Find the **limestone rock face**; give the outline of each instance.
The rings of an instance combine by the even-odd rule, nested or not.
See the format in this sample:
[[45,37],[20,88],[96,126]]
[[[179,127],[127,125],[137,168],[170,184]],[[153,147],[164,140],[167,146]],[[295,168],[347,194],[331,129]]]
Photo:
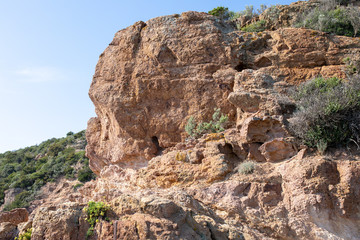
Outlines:
[[236,108],[238,122],[241,117],[240,110],[253,113],[263,109],[270,109],[270,114],[280,110],[274,96],[288,87],[321,74],[325,76],[344,76],[342,70],[342,59],[349,54],[359,53],[358,39],[330,35],[312,30],[284,28],[273,32],[253,33],[245,33],[237,30],[233,23],[225,22],[205,13],[187,12],[182,14],[160,17],[145,22],[138,22],[131,26],[116,33],[112,42],[100,56],[89,93],[91,99],[95,106],[97,117],[88,121],[87,136],[87,155],[90,159],[90,167],[98,175],[105,166],[113,164],[123,167],[137,168],[146,166],[149,160],[159,154],[163,148],[171,147],[185,139],[184,127],[189,117],[193,116],[199,121],[209,121],[215,108],[220,108],[223,113],[228,114],[231,123],[235,123]]

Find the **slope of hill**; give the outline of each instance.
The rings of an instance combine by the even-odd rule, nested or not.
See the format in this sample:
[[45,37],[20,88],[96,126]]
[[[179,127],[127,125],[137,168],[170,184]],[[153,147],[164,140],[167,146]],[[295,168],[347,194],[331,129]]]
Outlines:
[[85,156],[85,145],[86,147],[85,130],[75,134],[70,131],[66,137],[57,139],[55,138],[42,142],[41,144],[14,151],[11,151],[0,154],[0,204],[5,211],[21,207],[29,207],[32,200],[36,199],[40,189],[48,182],[54,182],[63,177],[70,179],[77,179],[82,182],[88,181],[94,178],[92,171],[88,168],[88,160]]

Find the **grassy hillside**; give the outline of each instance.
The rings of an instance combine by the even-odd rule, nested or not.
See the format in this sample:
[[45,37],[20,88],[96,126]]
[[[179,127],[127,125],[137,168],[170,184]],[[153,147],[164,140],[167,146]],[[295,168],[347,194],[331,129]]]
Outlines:
[[77,179],[82,182],[86,182],[96,177],[88,167],[88,158],[85,157],[85,145],[86,147],[85,130],[75,134],[70,131],[66,137],[57,139],[53,138],[43,142],[41,144],[14,151],[9,151],[0,155],[0,205],[4,204],[5,191],[12,188],[19,188],[20,192],[12,203],[5,206],[3,210],[10,210],[19,207],[25,207],[29,206],[29,202],[35,197],[40,188],[48,182],[53,182],[62,177],[69,179]]

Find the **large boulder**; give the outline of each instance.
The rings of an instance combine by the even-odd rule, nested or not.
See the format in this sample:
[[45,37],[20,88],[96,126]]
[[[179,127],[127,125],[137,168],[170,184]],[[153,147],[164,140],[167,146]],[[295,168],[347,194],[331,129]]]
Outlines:
[[227,101],[227,97],[232,90],[235,68],[238,63],[235,48],[234,38],[229,35],[236,30],[234,25],[226,24],[218,19],[204,13],[188,12],[181,15],[173,15],[152,19],[146,22],[139,22],[116,33],[113,41],[100,57],[89,93],[90,97],[95,105],[98,118],[89,121],[87,135],[88,143],[87,154],[90,158],[90,167],[97,175],[105,165],[118,164],[124,167],[130,166],[134,168],[146,166],[148,160],[155,156],[160,149],[172,146],[184,139],[184,127],[190,114],[196,116],[198,120],[209,119],[215,108],[220,108],[232,118],[235,114],[235,108]]

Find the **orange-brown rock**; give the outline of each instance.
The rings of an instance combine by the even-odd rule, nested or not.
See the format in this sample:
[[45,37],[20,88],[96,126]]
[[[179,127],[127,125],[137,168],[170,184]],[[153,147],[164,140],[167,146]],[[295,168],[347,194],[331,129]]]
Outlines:
[[[237,102],[238,108],[253,112],[259,109],[265,109],[269,106],[276,107],[274,95],[285,87],[307,80],[320,74],[327,76],[345,76],[342,72],[343,58],[350,54],[358,54],[360,44],[358,39],[330,35],[313,30],[285,28],[273,32],[249,33],[238,31],[232,23],[225,22],[204,13],[189,12],[179,15],[165,16],[138,23],[118,32],[109,46],[100,57],[89,93],[96,109],[97,117],[89,121],[87,132],[87,154],[90,159],[90,166],[97,175],[107,165],[114,164],[124,167],[140,168],[147,165],[148,160],[160,153],[163,148],[168,148],[185,139],[184,127],[191,114],[199,121],[210,120],[214,108],[218,107],[230,117],[230,122],[234,121],[235,107],[226,100],[234,90],[231,102]],[[266,91],[259,89],[256,93],[254,87],[260,84]],[[246,69],[252,69],[257,72],[248,75]],[[240,92],[241,85],[250,87],[244,89]],[[262,79],[261,84],[253,79]],[[265,95],[272,92],[271,97]]]
[[[98,180],[89,182],[66,200],[75,202],[52,206],[48,201],[46,207],[33,212],[34,239],[56,238],[62,235],[69,239],[81,239],[88,226],[81,210],[88,200],[107,201],[111,206],[111,222],[98,221],[92,239],[208,239],[360,239],[360,233],[356,227],[360,224],[359,195],[359,163],[348,156],[342,159],[326,158],[300,153],[292,158],[297,153],[284,126],[284,119],[295,110],[293,101],[279,97],[292,86],[318,75],[343,77],[343,57],[360,54],[359,39],[335,36],[313,30],[286,28],[259,33],[245,33],[237,30],[232,23],[222,21],[204,13],[189,12],[179,15],[165,16],[138,23],[118,32],[109,46],[100,57],[89,93],[96,109],[97,117],[89,120],[87,132],[87,152],[92,170],[98,175]],[[223,133],[208,134],[196,139],[187,138],[184,128],[190,116],[199,121],[209,121],[215,107],[229,116],[229,128]],[[255,160],[253,174],[245,174],[237,171],[244,160]],[[80,224],[77,229],[72,225],[74,221]]]
[[288,136],[288,135],[282,124],[279,120],[269,117],[260,118],[256,117],[248,117],[243,123],[240,132],[241,137],[248,143],[262,143],[266,142],[275,138],[279,138]]
[[297,153],[296,149],[293,143],[284,138],[276,138],[272,140],[267,142],[266,142],[259,147],[259,149],[261,153],[267,161],[271,162],[275,162],[290,158],[291,157]]
[[33,224],[32,222],[33,229],[31,237],[32,240],[49,239],[76,240],[85,239],[87,229],[89,228],[89,224],[85,220],[85,213],[81,210],[85,207],[83,204],[67,202],[59,205],[55,205],[48,207],[42,207],[38,208],[34,214]]
[[87,133],[88,143],[87,154],[90,158],[90,166],[97,175],[105,165],[113,164],[136,167],[146,166],[147,161],[156,155],[160,148],[172,146],[181,141],[184,127],[190,115],[195,115],[198,120],[209,119],[215,107],[221,108],[224,113],[230,114],[230,119],[235,113],[234,108],[227,100],[227,96],[232,90],[235,68],[238,63],[231,46],[232,38],[228,35],[236,29],[233,25],[223,24],[217,19],[204,13],[188,12],[181,15],[168,16],[152,19],[145,23],[139,22],[132,26],[118,32],[109,46],[100,57],[89,94],[95,105],[98,118],[90,121]]
[[0,240],[11,240],[15,238],[17,234],[17,226],[9,222],[1,222],[0,225]]
[[19,208],[6,212],[0,212],[0,223],[5,222],[9,222],[14,225],[18,225],[20,223],[29,221],[28,220],[29,214],[27,210],[24,208]]

